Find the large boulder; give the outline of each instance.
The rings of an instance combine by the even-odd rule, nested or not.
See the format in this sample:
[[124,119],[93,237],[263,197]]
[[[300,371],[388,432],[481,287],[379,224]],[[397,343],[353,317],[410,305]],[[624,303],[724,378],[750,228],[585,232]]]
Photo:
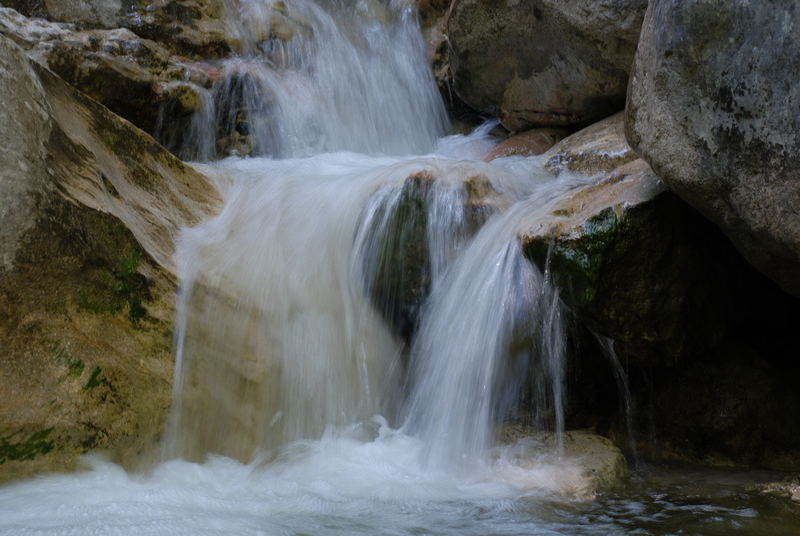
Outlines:
[[800,296],[800,114],[800,86],[791,82],[800,68],[800,48],[798,44],[800,5],[791,0],[770,2],[691,0],[657,0],[650,2],[631,80],[627,112],[627,137],[636,151],[644,157],[672,190],[717,224],[750,262],[794,295]]
[[64,470],[74,466],[79,454],[98,448],[109,449],[123,461],[132,459],[159,435],[170,400],[170,382],[173,363],[171,342],[175,285],[172,255],[177,232],[215,212],[220,200],[206,177],[172,157],[150,137],[75,90],[51,72],[29,60],[18,46],[0,35],[0,85],[5,88],[0,109],[0,193],[4,199],[0,219],[0,379],[0,480],[28,475],[43,470]]
[[[800,418],[783,408],[800,405],[800,395],[791,381],[800,345],[794,339],[792,325],[800,321],[800,304],[751,267],[714,225],[668,190],[652,170],[625,142],[621,113],[561,141],[542,157],[553,174],[577,173],[595,177],[551,206],[549,217],[532,222],[520,238],[524,253],[535,263],[553,273],[563,299],[577,318],[597,335],[614,339],[604,350],[627,367],[635,410],[634,429],[639,430],[640,449],[656,457],[719,463],[751,464],[783,469],[797,469],[800,450]],[[606,430],[602,414],[609,395],[595,384],[602,382],[613,384],[620,365],[605,365],[601,352],[593,353],[591,335],[582,344],[573,368],[569,418],[621,437],[627,434],[623,420]]]
[[536,126],[560,126],[584,123],[599,119],[623,108],[630,67],[636,48],[641,23],[647,0],[521,0],[514,2],[499,2],[491,0],[461,0],[453,7],[447,30],[455,90],[466,103],[480,111],[499,116],[506,128],[516,131]]

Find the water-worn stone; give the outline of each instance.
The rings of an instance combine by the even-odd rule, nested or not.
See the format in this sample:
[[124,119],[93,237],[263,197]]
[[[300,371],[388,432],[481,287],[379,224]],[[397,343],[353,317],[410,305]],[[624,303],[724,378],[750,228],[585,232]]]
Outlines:
[[739,0],[724,3],[708,0],[658,0],[650,2],[632,75],[627,112],[627,131],[632,147],[647,160],[670,188],[721,228],[744,256],[754,265],[794,295],[800,296],[800,114],[800,85],[789,83],[800,68],[800,48],[796,45],[800,20],[800,5],[791,0],[764,3]]
[[[507,450],[506,455],[512,458],[514,464],[524,469],[535,469],[537,465],[543,462],[548,466],[551,481],[531,483],[532,487],[541,486],[553,486],[549,491],[566,495],[582,500],[591,500],[600,492],[620,484],[627,474],[627,466],[625,458],[619,448],[606,438],[584,430],[568,430],[560,438],[555,433],[528,429],[522,426],[506,426],[500,432],[500,442],[513,445]],[[559,438],[563,449],[560,456],[553,454],[558,451]],[[517,481],[521,486],[526,483]]]
[[[800,393],[786,379],[796,374],[795,356],[800,349],[789,326],[800,321],[799,302],[782,292],[747,263],[714,225],[669,191],[643,160],[638,159],[624,140],[620,113],[561,141],[544,156],[551,173],[577,172],[597,177],[586,186],[577,189],[550,207],[551,218],[530,226],[521,239],[524,253],[540,267],[552,270],[563,299],[581,322],[600,335],[613,338],[615,354],[627,366],[637,414],[636,427],[649,440],[640,442],[640,449],[656,457],[726,464],[752,464],[781,469],[797,468],[800,451],[800,417],[783,409],[800,403]],[[574,370],[591,370],[570,391],[589,392],[605,366],[585,348]],[[606,394],[591,402],[572,403],[573,418],[582,418],[578,411],[595,412]],[[605,433],[599,413],[582,424],[597,426]],[[625,436],[624,425],[618,424],[615,433]],[[614,374],[604,372],[612,383]]]
[[206,177],[176,160],[148,136],[67,85],[56,75],[28,59],[20,47],[0,36],[0,85],[5,88],[0,112],[0,192],[4,201],[0,218],[0,399],[0,480],[47,470],[65,470],[74,466],[78,455],[93,449],[110,449],[123,461],[136,455],[159,435],[169,401],[172,364],[171,333],[175,285],[172,256],[175,235],[181,227],[192,224],[216,210],[220,200]]
[[498,2],[490,0],[460,0],[453,8],[447,30],[455,90],[466,103],[478,110],[498,116],[507,129],[517,131],[537,126],[560,126],[577,124],[599,119],[623,108],[630,66],[635,50],[642,18],[647,4],[646,0],[522,0],[515,2]]
[[500,157],[517,156],[536,156],[544,153],[566,136],[567,132],[565,129],[550,128],[542,128],[540,129],[533,129],[519,134],[513,135],[497,144],[488,155],[484,157],[484,161],[490,161]]

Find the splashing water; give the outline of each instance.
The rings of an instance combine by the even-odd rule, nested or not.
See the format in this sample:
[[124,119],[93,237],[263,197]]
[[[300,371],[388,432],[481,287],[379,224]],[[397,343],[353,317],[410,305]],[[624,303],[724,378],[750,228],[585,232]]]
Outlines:
[[[640,513],[651,506],[613,498],[597,507],[547,506],[551,500],[589,496],[582,462],[547,450],[531,438],[508,447],[495,439],[504,423],[518,418],[523,397],[533,424],[560,434],[564,429],[565,326],[559,298],[548,277],[520,254],[518,233],[546,216],[557,199],[590,179],[544,172],[540,159],[507,158],[489,164],[479,161],[494,144],[489,123],[469,136],[442,137],[446,127],[444,111],[426,61],[415,14],[408,1],[229,1],[225,3],[230,31],[241,44],[239,54],[220,63],[221,78],[202,96],[200,108],[171,148],[187,158],[212,160],[222,139],[234,153],[262,155],[195,165],[215,181],[226,202],[220,215],[180,235],[176,260],[180,278],[173,405],[163,443],[164,461],[143,475],[132,475],[99,458],[90,458],[91,471],[74,476],[52,476],[0,488],[0,534],[526,534],[635,534],[662,521],[663,496],[653,492],[651,517]],[[746,528],[752,509],[699,504],[692,512],[712,511],[728,534]],[[671,516],[681,520],[683,506],[671,503]]]

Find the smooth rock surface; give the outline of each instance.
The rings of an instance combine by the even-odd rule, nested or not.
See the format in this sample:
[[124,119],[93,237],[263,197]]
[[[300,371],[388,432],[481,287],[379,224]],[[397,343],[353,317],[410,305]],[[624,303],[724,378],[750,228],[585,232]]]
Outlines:
[[599,119],[623,108],[631,62],[635,51],[641,22],[647,4],[646,0],[521,0],[514,2],[498,2],[491,0],[461,0],[454,6],[447,28],[455,90],[465,102],[479,111],[497,116],[508,130],[518,131],[537,126],[560,126],[578,124]]
[[0,481],[46,470],[66,470],[75,466],[79,454],[98,448],[109,450],[122,461],[131,461],[159,435],[170,397],[174,283],[172,254],[177,231],[214,213],[220,203],[216,191],[206,177],[175,159],[148,136],[66,84],[50,71],[30,61],[18,46],[0,36],[0,85],[5,88],[0,109],[0,156],[0,192],[4,201],[0,217],[0,386]]
[[800,5],[795,1],[755,2],[740,0],[723,3],[707,0],[658,0],[650,2],[631,80],[627,112],[627,136],[633,148],[647,160],[670,188],[721,228],[744,256],[754,265],[795,296],[800,296],[800,113],[800,86],[791,82],[800,68],[800,49],[797,44],[800,27]]
[[513,135],[499,143],[494,148],[488,155],[484,157],[484,161],[490,161],[496,158],[512,156],[536,156],[544,153],[566,136],[567,132],[565,129],[550,128],[543,128],[539,129],[533,129],[519,134]]
[[[591,500],[600,492],[620,484],[627,475],[627,464],[624,456],[618,447],[608,439],[585,430],[568,430],[563,435],[563,452],[558,464],[564,468],[556,478],[561,478],[560,486],[564,492],[579,500]],[[503,443],[513,443],[512,449],[521,467],[526,468],[525,458],[528,458],[528,464],[535,464],[543,456],[548,457],[558,450],[559,438],[555,433],[527,429],[521,426],[505,426],[500,433],[500,438]]]

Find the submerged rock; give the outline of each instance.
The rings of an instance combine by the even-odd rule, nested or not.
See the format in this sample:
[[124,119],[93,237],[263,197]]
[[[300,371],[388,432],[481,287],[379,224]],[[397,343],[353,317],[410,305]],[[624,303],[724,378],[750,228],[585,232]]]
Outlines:
[[0,187],[5,206],[0,214],[0,332],[0,394],[5,402],[0,409],[0,480],[73,467],[79,454],[98,448],[110,449],[123,460],[131,460],[159,435],[170,396],[174,283],[172,256],[176,231],[214,212],[220,200],[205,177],[172,157],[148,136],[72,88],[47,69],[29,61],[22,50],[6,38],[0,37],[4,102],[0,112],[0,139],[5,150],[0,155]]
[[792,477],[779,482],[774,482],[761,485],[757,489],[764,494],[787,498],[796,503],[800,503],[800,476],[796,475]]
[[627,126],[629,142],[652,166],[672,190],[721,228],[742,254],[755,266],[789,292],[800,297],[800,116],[796,113],[800,99],[800,86],[790,82],[800,67],[800,50],[797,46],[797,29],[800,24],[800,5],[790,0],[767,3],[738,0],[721,4],[707,0],[658,0],[650,3],[637,55],[628,99]]
[[480,111],[498,116],[506,128],[515,132],[535,126],[561,126],[577,124],[599,119],[623,108],[631,64],[637,44],[640,26],[647,4],[646,0],[571,0],[566,2],[550,0],[523,0],[516,2],[497,2],[489,0],[461,0],[454,5],[447,29],[455,90],[466,103]]

